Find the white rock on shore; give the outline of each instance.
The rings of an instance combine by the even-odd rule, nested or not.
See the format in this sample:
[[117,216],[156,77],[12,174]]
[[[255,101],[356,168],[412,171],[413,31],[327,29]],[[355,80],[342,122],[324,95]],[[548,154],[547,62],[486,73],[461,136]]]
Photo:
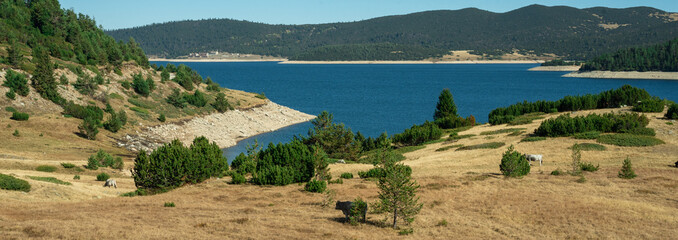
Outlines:
[[223,113],[215,113],[210,115],[194,118],[180,124],[170,123],[147,128],[146,130],[138,135],[127,135],[119,145],[124,146],[132,151],[145,150],[150,150],[158,147],[162,143],[166,143],[178,138],[188,147],[195,137],[204,136],[213,141],[222,148],[233,146],[239,140],[259,134],[276,130],[291,125],[308,121],[316,117],[269,101],[265,105],[247,110],[234,110]]
[[633,71],[627,72],[598,71],[592,71],[590,72],[574,72],[563,75],[563,77],[591,78],[598,78],[621,79],[655,79],[674,80],[678,80],[678,72],[637,72]]

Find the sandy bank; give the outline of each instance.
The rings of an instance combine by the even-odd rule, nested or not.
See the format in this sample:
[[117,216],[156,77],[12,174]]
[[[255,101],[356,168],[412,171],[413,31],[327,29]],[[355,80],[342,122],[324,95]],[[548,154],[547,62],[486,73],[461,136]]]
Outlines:
[[622,72],[600,71],[592,71],[590,72],[574,72],[563,75],[563,77],[591,78],[598,78],[621,79],[655,79],[674,80],[678,80],[678,72]]
[[527,70],[530,71],[565,71],[570,72],[575,71],[579,71],[580,67],[581,66],[536,66],[538,67],[534,67]]
[[246,110],[234,110],[223,113],[215,113],[207,116],[197,117],[182,123],[172,123],[149,127],[136,135],[128,135],[117,144],[121,147],[125,147],[133,151],[154,149],[174,139],[178,139],[188,146],[196,136],[206,136],[209,140],[215,142],[222,148],[233,146],[240,140],[259,134],[276,130],[291,125],[308,121],[316,117],[269,101],[265,105]]
[[288,59],[280,59],[276,58],[266,59],[173,59],[155,58],[151,58],[153,59],[149,59],[149,61],[156,61],[177,62],[278,62],[285,61]]
[[467,61],[284,61],[278,63],[280,64],[527,64],[542,63],[545,61],[539,60],[471,60]]

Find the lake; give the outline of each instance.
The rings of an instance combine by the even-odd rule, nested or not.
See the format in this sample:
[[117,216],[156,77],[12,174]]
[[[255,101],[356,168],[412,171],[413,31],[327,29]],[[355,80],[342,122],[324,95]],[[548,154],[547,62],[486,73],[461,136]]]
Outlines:
[[[324,110],[334,114],[334,122],[343,123],[354,131],[360,131],[366,136],[375,137],[385,131],[389,134],[399,133],[415,124],[419,124],[432,119],[438,96],[445,87],[451,90],[460,116],[474,115],[477,121],[486,122],[490,111],[498,107],[502,107],[522,101],[556,100],[568,95],[595,93],[616,88],[626,84],[645,89],[652,95],[678,102],[678,81],[661,80],[597,79],[563,78],[564,72],[532,72],[526,70],[538,64],[281,64],[269,62],[205,63],[188,62],[172,64],[184,64],[196,70],[204,77],[208,76],[223,87],[251,92],[263,93],[274,102],[315,116]],[[265,146],[270,142],[286,142],[296,135],[306,135],[312,124],[303,123],[284,128],[274,132],[262,134],[239,142],[236,146],[224,149],[224,153],[230,161],[256,139]],[[151,62],[160,65],[168,62]]]

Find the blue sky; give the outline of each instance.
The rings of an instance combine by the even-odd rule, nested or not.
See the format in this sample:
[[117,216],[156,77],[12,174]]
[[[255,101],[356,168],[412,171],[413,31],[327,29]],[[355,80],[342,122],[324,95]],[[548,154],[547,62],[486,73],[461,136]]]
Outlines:
[[422,11],[446,9],[453,10],[470,7],[474,7],[494,12],[505,12],[535,3],[550,6],[562,5],[583,8],[599,6],[618,8],[641,6],[648,6],[671,12],[678,12],[678,0],[631,1],[627,0],[610,0],[606,1],[588,0],[532,1],[514,0],[467,0],[463,1],[455,0],[193,0],[189,1],[147,0],[60,0],[62,8],[71,9],[91,16],[106,29],[118,29],[179,20],[215,18],[227,18],[274,24],[304,24],[357,21],[381,16],[403,14]]

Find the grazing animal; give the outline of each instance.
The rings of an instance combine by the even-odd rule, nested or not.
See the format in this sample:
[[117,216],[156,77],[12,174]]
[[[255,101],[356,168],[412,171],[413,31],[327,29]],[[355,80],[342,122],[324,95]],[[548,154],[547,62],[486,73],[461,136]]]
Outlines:
[[104,187],[112,187],[110,186],[117,188],[117,185],[115,180],[111,179],[107,179],[104,185]]
[[[340,210],[343,212],[346,218],[346,221],[349,221],[350,211],[351,213],[351,208],[353,207],[354,203],[350,201],[346,201],[342,202],[343,201],[337,201],[335,209]],[[367,206],[366,206],[362,213],[362,222],[365,222],[366,218]]]
[[339,164],[345,164],[346,163],[345,160],[341,159],[340,159],[336,162]]
[[[542,155],[530,154],[526,154],[524,155],[528,162],[534,161],[538,161],[540,164],[541,167],[542,165]],[[531,166],[531,163],[530,164]]]

